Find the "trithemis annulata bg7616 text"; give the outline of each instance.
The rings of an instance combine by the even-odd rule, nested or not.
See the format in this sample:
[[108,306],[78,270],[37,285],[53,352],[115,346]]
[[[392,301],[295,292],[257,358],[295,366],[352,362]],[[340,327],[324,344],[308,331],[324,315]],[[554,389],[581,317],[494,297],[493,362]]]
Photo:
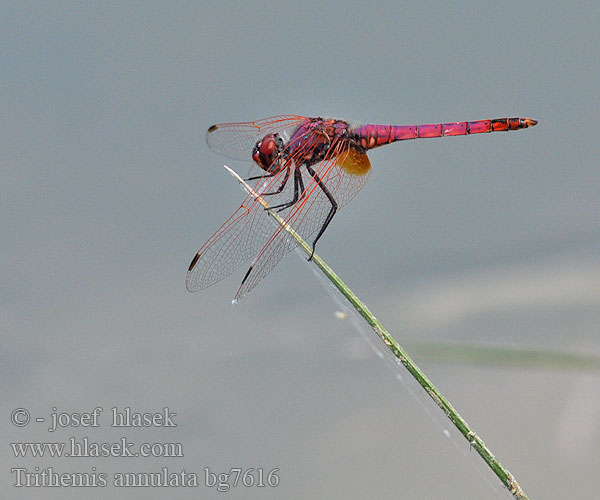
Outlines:
[[[247,179],[256,181],[255,192],[269,201],[270,207],[282,214],[282,218],[304,239],[314,236],[312,240],[313,249],[335,215],[364,186],[370,171],[370,162],[366,153],[370,149],[401,140],[453,136],[522,129],[536,125],[536,120],[525,118],[504,118],[434,124],[400,126],[351,124],[343,120],[284,115],[250,122],[217,124],[209,128],[206,137],[208,145],[217,152],[238,160],[254,160],[262,170],[262,175]],[[299,245],[280,225],[274,225],[267,211],[254,194],[249,194],[233,214],[199,250],[190,264],[186,280],[188,290],[195,291],[208,287],[228,276],[250,258],[254,258],[235,296],[236,301],[243,297],[271,271],[284,255]]]

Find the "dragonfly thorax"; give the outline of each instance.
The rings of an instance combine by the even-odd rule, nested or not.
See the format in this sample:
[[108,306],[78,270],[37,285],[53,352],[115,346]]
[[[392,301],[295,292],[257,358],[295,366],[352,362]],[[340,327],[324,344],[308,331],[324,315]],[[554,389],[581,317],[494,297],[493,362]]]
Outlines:
[[277,134],[267,134],[259,141],[254,146],[252,158],[262,169],[270,173],[276,172],[280,170],[281,154],[284,148],[284,143],[282,138]]

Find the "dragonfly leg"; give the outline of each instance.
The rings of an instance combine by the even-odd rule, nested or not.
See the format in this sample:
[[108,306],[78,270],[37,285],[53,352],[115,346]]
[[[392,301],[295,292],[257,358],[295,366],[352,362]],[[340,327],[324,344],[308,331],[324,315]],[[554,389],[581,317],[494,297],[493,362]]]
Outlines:
[[[283,191],[284,188],[287,183],[288,180],[290,175],[290,169],[291,168],[287,167],[286,172],[282,181],[279,187],[274,191],[266,193],[261,193],[261,196],[268,196],[278,194]],[[271,177],[276,174],[269,174],[258,178],[264,178]]]
[[243,180],[247,181],[250,181],[260,179],[273,177],[275,175],[279,173],[279,172],[275,171],[277,172],[268,173],[261,175],[250,177]]
[[305,192],[304,184],[300,170],[296,169],[294,172],[294,195],[292,200],[288,202],[279,205],[275,205],[270,207],[271,209],[275,209],[280,212],[292,206],[300,199],[304,196]]
[[314,255],[316,243],[322,235],[328,226],[335,214],[337,210],[338,206],[336,201],[333,196],[327,188],[313,169],[308,165],[306,165],[307,170],[314,179],[323,192],[327,197],[331,204],[331,208],[312,245],[312,252],[308,260],[310,261]]

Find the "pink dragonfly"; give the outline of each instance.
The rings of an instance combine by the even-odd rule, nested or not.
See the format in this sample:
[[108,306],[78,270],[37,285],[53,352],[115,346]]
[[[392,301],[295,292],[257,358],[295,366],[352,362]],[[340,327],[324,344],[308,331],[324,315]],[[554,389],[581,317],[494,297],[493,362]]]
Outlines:
[[[246,179],[256,181],[254,191],[269,202],[270,208],[281,213],[281,217],[305,240],[314,235],[312,242],[312,251],[334,216],[364,186],[370,171],[370,162],[366,152],[373,148],[401,140],[463,135],[522,129],[537,125],[537,120],[525,118],[505,118],[433,124],[399,126],[351,124],[343,120],[284,115],[250,122],[217,124],[210,127],[206,135],[208,145],[216,151],[234,159],[253,160],[262,170],[261,175]],[[235,296],[235,301],[239,300],[253,288],[274,268],[284,255],[299,245],[280,225],[275,225],[268,212],[253,194],[249,194],[233,214],[199,250],[190,264],[186,279],[188,291],[197,291],[210,286],[228,276],[250,258],[254,258]]]

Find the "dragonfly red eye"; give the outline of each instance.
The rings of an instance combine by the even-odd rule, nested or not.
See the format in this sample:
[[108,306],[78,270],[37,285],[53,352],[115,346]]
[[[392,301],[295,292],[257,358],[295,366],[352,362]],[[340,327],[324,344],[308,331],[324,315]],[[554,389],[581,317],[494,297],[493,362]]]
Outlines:
[[276,142],[274,136],[271,134],[264,137],[260,147],[260,151],[261,155],[272,155],[276,148]]
[[269,170],[269,169],[275,160],[278,154],[277,142],[274,134],[267,134],[261,141],[256,144],[253,154],[253,159],[263,170]]

